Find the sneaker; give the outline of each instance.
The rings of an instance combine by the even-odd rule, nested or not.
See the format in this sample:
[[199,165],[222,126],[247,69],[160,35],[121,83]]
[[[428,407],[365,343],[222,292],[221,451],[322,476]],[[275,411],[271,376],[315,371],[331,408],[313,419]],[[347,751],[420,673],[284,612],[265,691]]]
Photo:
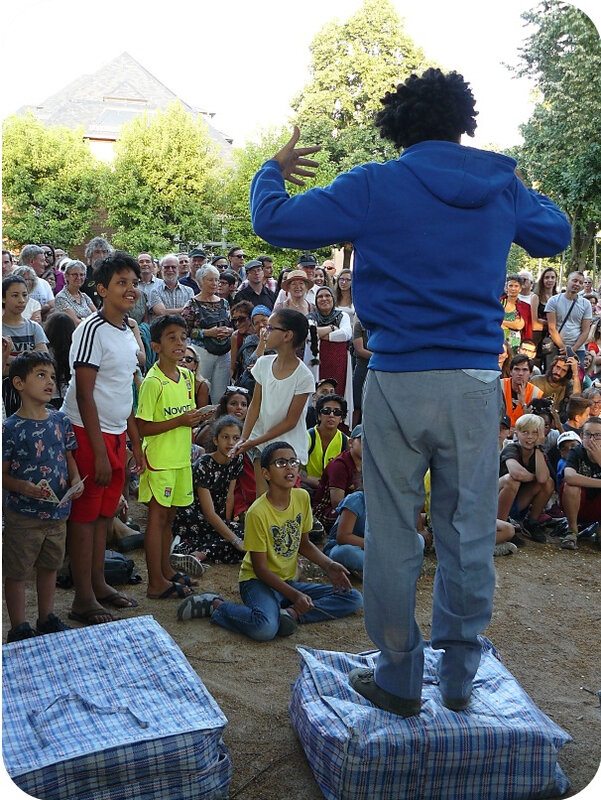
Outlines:
[[280,609],[280,622],[277,635],[281,637],[286,637],[291,635],[298,629],[298,621],[285,609]]
[[320,544],[324,541],[326,533],[325,529],[322,523],[319,520],[315,519],[314,520],[313,528],[309,532],[309,538],[312,543],[316,544]]
[[192,554],[174,554],[172,553],[169,558],[169,564],[176,572],[180,572],[195,577],[202,577],[204,573],[207,569],[208,565],[201,561],[195,556]]
[[36,637],[35,631],[33,630],[28,622],[20,623],[16,628],[9,630],[7,637],[7,643],[16,642]]
[[515,545],[517,549],[518,548],[524,547],[526,543],[525,542],[520,536],[516,533],[508,542]]
[[354,690],[367,699],[377,707],[394,714],[404,717],[418,715],[421,710],[421,698],[413,699],[399,697],[379,687],[375,682],[373,669],[365,668],[355,668],[349,672],[349,681]]
[[601,531],[601,522],[595,522],[582,529],[578,535],[578,539],[593,539],[594,535]]
[[60,632],[73,629],[72,626],[66,625],[59,617],[52,613],[50,613],[47,618],[46,622],[41,623],[38,619],[36,626],[36,632],[41,635]]
[[543,526],[529,519],[525,519],[522,524],[523,535],[533,541],[540,543],[546,543],[546,535]]
[[506,541],[499,544],[495,546],[493,555],[496,557],[501,556],[510,555],[518,551],[518,547],[510,541]]
[[556,519],[564,517],[564,512],[561,507],[558,503],[554,503],[551,507],[546,510],[546,514],[547,514],[551,517]]
[[559,519],[555,519],[553,525],[549,531],[549,535],[553,537],[562,537],[566,535],[569,531],[569,525],[566,517]]

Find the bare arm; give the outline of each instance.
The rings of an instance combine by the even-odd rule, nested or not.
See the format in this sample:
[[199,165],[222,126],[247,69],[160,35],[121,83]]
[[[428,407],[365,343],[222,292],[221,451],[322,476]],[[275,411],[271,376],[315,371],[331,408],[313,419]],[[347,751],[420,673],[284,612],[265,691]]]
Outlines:
[[571,467],[566,466],[564,472],[565,481],[568,485],[581,487],[582,488],[594,488],[601,489],[601,479],[594,478],[581,475],[574,469]]
[[337,543],[341,545],[347,544],[360,547],[364,550],[364,538],[353,533],[354,528],[357,518],[357,514],[345,507],[341,513],[339,518],[336,539]]
[[238,549],[243,551],[243,546],[238,536],[231,530],[223,519],[216,513],[212,497],[209,490],[200,486],[197,491],[197,494],[203,515],[207,521],[220,536],[227,542]]

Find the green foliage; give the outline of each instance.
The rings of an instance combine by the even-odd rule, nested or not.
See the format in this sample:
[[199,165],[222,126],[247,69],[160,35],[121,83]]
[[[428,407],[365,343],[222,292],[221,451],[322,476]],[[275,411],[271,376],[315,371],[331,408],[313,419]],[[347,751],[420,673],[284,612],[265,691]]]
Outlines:
[[94,159],[83,139],[81,130],[73,131],[63,127],[46,127],[29,112],[25,117],[11,116],[3,124],[2,182],[3,200],[3,233],[11,247],[17,250],[24,244],[44,241],[66,249],[82,242],[91,235],[91,224],[97,213],[99,180],[105,168]]
[[292,103],[295,112],[295,121],[307,142],[321,144],[333,169],[321,172],[321,179],[331,180],[330,174],[346,170],[359,163],[398,157],[398,153],[392,145],[379,138],[379,132],[373,125],[374,116],[381,107],[380,99],[413,72],[421,72],[434,63],[426,59],[423,51],[406,32],[390,0],[364,0],[362,7],[344,23],[334,20],[324,25],[315,37],[310,48],[312,57],[310,81]]
[[195,119],[185,112],[180,103],[175,103],[152,117],[140,116],[123,126],[112,171],[105,183],[105,199],[109,224],[117,230],[111,239],[114,245],[133,251],[147,249],[161,254],[178,248],[178,242],[198,242],[208,237],[213,215],[212,209],[221,176],[221,168],[215,145],[209,137],[206,124],[201,117]]
[[601,94],[601,43],[595,26],[585,14],[573,6],[558,0],[545,0],[534,9],[522,15],[525,20],[536,28],[521,51],[521,66],[517,74],[533,77],[540,95],[532,117],[522,128],[524,143],[520,153],[520,166],[536,187],[548,194],[566,211],[572,221],[573,233],[570,255],[571,266],[583,268],[601,219],[601,115],[598,107]]

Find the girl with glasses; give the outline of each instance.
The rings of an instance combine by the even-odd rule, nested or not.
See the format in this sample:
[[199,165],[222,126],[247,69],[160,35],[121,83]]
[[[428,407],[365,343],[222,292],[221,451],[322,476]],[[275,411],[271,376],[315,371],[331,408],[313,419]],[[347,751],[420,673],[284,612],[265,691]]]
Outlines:
[[351,324],[351,328],[354,323],[355,313],[352,296],[352,271],[349,269],[343,269],[337,277],[335,291],[335,304],[336,308],[348,314]]

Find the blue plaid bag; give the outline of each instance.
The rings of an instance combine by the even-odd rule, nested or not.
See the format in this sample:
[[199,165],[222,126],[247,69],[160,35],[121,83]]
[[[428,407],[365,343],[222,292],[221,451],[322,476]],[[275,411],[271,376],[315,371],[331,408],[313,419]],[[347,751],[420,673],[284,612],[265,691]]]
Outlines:
[[458,714],[447,709],[441,704],[436,668],[440,652],[426,645],[421,714],[405,719],[377,708],[353,690],[348,681],[348,672],[355,667],[373,667],[375,652],[356,655],[300,648],[301,673],[293,686],[290,707],[291,719],[318,784],[327,800],[398,800],[404,798],[471,800],[517,800],[552,797],[562,794],[569,788],[569,782],[557,762],[558,750],[572,738],[539,710],[502,663],[492,643],[480,636],[483,651],[469,710]]

